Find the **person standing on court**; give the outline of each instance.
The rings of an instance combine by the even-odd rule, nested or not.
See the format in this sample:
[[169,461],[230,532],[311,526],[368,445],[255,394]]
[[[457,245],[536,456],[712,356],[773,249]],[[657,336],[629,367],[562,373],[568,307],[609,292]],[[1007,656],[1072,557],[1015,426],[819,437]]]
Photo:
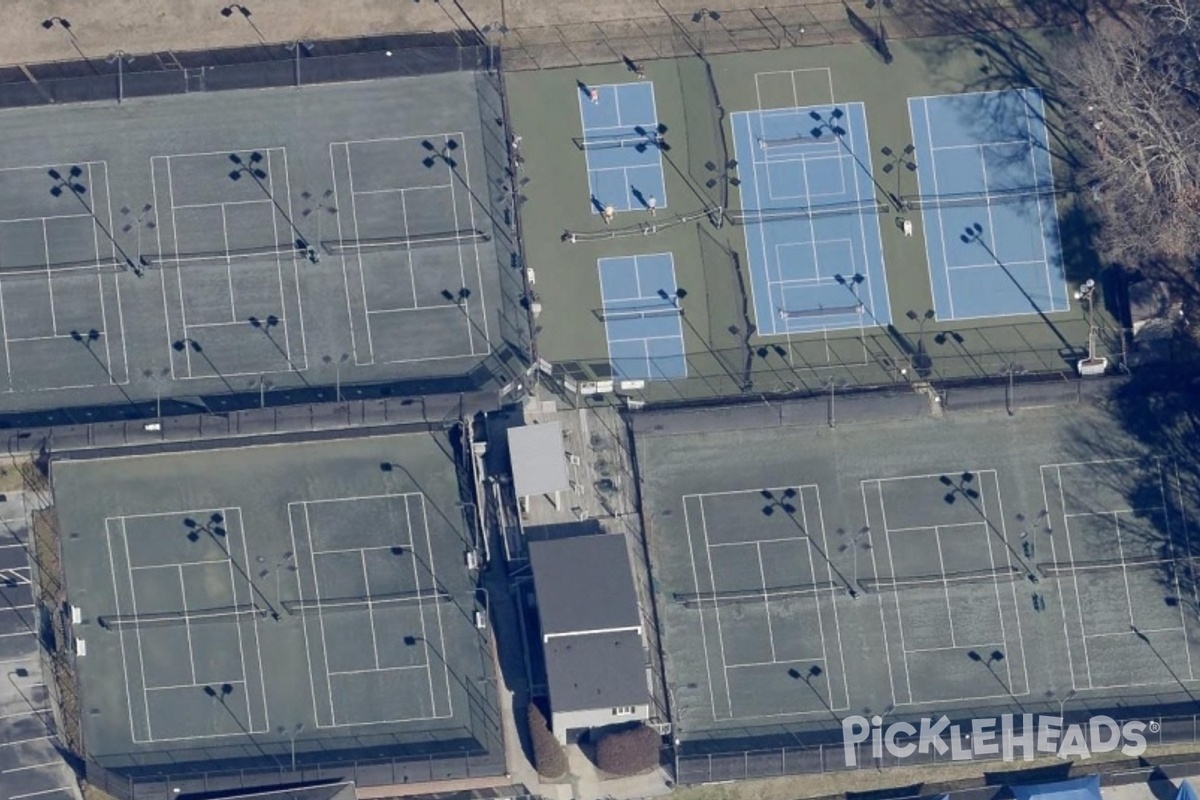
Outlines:
[[650,195],[647,197],[646,204],[647,208],[651,217],[656,217],[657,201],[655,195]]
[[603,210],[602,217],[604,224],[609,225],[611,224],[615,216],[615,208],[611,205],[606,205]]
[[594,104],[599,104],[600,98],[598,89],[592,87],[589,91],[589,97],[590,101]]

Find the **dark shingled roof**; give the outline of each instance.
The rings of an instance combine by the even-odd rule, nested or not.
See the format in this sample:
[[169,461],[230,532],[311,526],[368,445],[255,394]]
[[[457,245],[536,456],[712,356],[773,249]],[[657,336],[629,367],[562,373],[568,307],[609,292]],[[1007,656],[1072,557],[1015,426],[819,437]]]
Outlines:
[[635,630],[615,633],[603,633],[553,638],[544,646],[546,666],[552,710],[557,713],[594,709],[644,705],[649,702],[646,673],[646,661],[640,636]]
[[640,626],[640,617],[625,536],[618,534],[602,534],[528,543],[543,636]]

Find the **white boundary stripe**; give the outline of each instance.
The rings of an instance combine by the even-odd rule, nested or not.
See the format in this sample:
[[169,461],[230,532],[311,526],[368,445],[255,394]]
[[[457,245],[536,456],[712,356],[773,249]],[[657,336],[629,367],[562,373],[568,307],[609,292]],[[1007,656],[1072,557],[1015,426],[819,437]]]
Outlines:
[[[770,621],[770,604],[775,598],[770,597],[761,556],[761,544],[805,541],[812,579],[816,582],[818,573],[814,559],[812,537],[808,535],[736,542],[710,543],[704,501],[709,498],[741,494],[757,494],[763,491],[778,492],[793,488],[797,493],[800,523],[805,531],[811,531],[809,513],[814,512],[820,526],[821,546],[827,551],[828,544],[818,486],[805,484],[792,486],[686,494],[682,496],[686,534],[696,593],[700,598],[699,608],[701,633],[714,720],[745,720],[800,716],[815,713],[829,713],[827,708],[766,714],[735,714],[729,682],[729,670],[747,667],[819,662],[825,665],[826,701],[834,711],[845,711],[851,706],[845,674],[845,657],[835,599],[836,589],[812,592],[811,612],[815,615],[820,636],[822,656],[813,658],[791,658],[766,662],[732,663],[724,646],[719,604],[703,602],[706,593],[701,589],[698,569],[699,563],[692,540],[697,527],[703,532],[710,586],[716,591],[712,554],[716,548],[738,546],[754,546],[758,555],[763,605],[767,617],[769,644],[774,658],[775,640]],[[721,716],[716,709],[716,684],[712,677],[711,656],[705,622],[705,613],[710,607],[717,622],[717,644],[720,655],[729,712],[729,716]],[[836,642],[843,701],[835,700],[828,646],[821,597],[827,597],[833,614],[833,636]],[[695,501],[700,517],[698,526],[692,526],[688,500]],[[827,561],[826,570],[830,583],[834,582],[833,566]],[[798,602],[800,595],[786,597],[786,602]],[[752,586],[746,595],[747,599],[757,597]],[[806,492],[812,493],[810,498],[805,497]]]
[[[444,655],[440,656],[445,676],[445,695],[448,708],[445,714],[437,714],[437,697],[433,688],[433,658],[430,652],[431,642],[425,627],[426,603],[417,599],[422,628],[421,638],[426,652],[425,664],[396,667],[381,667],[378,654],[378,640],[373,617],[366,563],[366,552],[397,546],[415,548],[409,497],[419,498],[421,521],[425,527],[426,551],[434,589],[437,583],[424,497],[420,492],[398,492],[290,502],[287,507],[294,553],[300,563],[298,545],[306,544],[313,583],[318,622],[317,637],[321,641],[322,662],[314,663],[312,659],[313,652],[308,632],[308,615],[302,616],[316,724],[318,728],[354,727],[446,718],[453,717],[453,711],[448,664]],[[318,554],[356,552],[361,554],[368,599],[363,606],[368,615],[372,635],[374,667],[369,669],[333,670],[330,665],[323,610],[328,606],[322,602],[317,564]],[[338,722],[332,680],[333,676],[402,671],[411,669],[426,669],[429,676],[429,698],[432,715],[369,721]],[[404,500],[409,530],[408,541],[385,545],[317,551],[309,511],[310,506],[380,499],[400,499]],[[324,671],[328,695],[329,723],[324,723],[319,712],[315,686],[318,671]],[[436,611],[440,653],[445,654],[445,631],[441,618],[440,603],[430,603]],[[297,537],[293,523],[293,508],[302,510],[304,530],[302,538]],[[418,558],[413,558],[413,567],[419,589],[420,577],[417,568]],[[299,588],[299,600],[304,603],[303,589]],[[298,587],[304,583],[298,579]]]
[[[1087,680],[1086,686],[1080,686],[1072,668],[1073,689],[1109,689],[1171,684],[1176,678],[1119,684],[1109,682],[1097,684],[1092,675],[1089,642],[1095,639],[1116,638],[1125,635],[1135,635],[1134,628],[1144,634],[1180,632],[1187,665],[1188,680],[1195,680],[1195,675],[1183,603],[1179,604],[1180,627],[1138,628],[1132,601],[1133,591],[1129,582],[1130,569],[1139,570],[1159,565],[1191,560],[1190,550],[1178,553],[1170,520],[1173,509],[1169,499],[1168,484],[1164,474],[1164,461],[1169,462],[1165,473],[1170,474],[1172,465],[1178,470],[1173,458],[1160,456],[1149,456],[1145,458],[1099,459],[1095,461],[1040,465],[1045,506],[1051,531],[1057,520],[1062,520],[1067,546],[1067,562],[1060,562],[1054,543],[1055,537],[1051,536],[1052,556],[1055,564],[1073,565],[1075,560],[1070,521],[1075,518],[1112,516],[1118,557],[1111,565],[1070,567],[1070,583],[1066,584],[1074,593],[1075,616],[1079,627],[1078,643],[1082,651]],[[1128,561],[1125,556],[1120,527],[1121,514],[1136,513],[1142,509],[1126,509],[1067,512],[1066,485],[1063,475],[1064,471],[1091,470],[1106,466],[1122,464],[1143,465],[1148,460],[1152,461],[1163,505],[1148,509],[1162,512],[1165,520],[1167,541],[1171,558],[1146,561]],[[1112,570],[1119,567],[1125,595],[1125,608],[1130,627],[1128,631],[1089,633],[1086,627],[1078,574],[1101,569]],[[1074,664],[1074,641],[1070,634],[1067,614],[1068,596],[1063,600],[1063,621],[1069,664]],[[1052,509],[1049,500],[1052,495],[1047,477],[1052,469],[1058,486],[1058,509]],[[1183,597],[1177,570],[1173,570],[1176,597]],[[1178,496],[1182,497],[1179,486],[1172,486]],[[1177,668],[1167,665],[1168,671],[1174,673]],[[1181,518],[1185,513],[1180,503]]]
[[[192,509],[116,516],[105,518],[116,613],[121,614],[118,571],[127,576],[133,613],[137,615],[136,590],[133,580],[134,569],[174,569],[178,572],[181,590],[183,591],[183,567],[223,562],[219,559],[167,564],[133,566],[129,545],[128,520],[162,517],[199,516],[219,513],[223,516],[227,533],[227,547],[232,548],[234,531],[241,537],[242,559],[249,559],[241,507],[231,506],[218,509]],[[183,596],[184,623],[188,638],[191,684],[150,685],[145,675],[145,660],[140,627],[134,629],[141,677],[140,685],[145,709],[146,738],[139,736],[133,713],[133,704],[128,702],[132,741],[140,743],[186,741],[244,735],[244,732],[171,737],[155,737],[151,725],[150,709],[151,691],[191,688],[208,684],[197,682],[195,660],[191,650],[190,620],[214,616],[202,613],[191,614],[186,611],[186,592]],[[254,710],[250,696],[251,683],[245,667],[246,657],[241,630],[244,614],[230,618],[237,630],[243,674],[241,678],[216,681],[247,687],[242,696],[246,705],[246,726],[251,734],[269,732],[269,718],[264,720],[265,727],[256,727]],[[258,651],[259,674],[257,682],[264,715],[267,711],[266,690],[261,658],[261,647],[257,640],[257,614],[251,614],[256,633],[255,647]],[[126,659],[124,627],[118,629],[126,688],[131,694],[135,690]],[[114,536],[119,536],[125,558],[125,570],[117,570],[112,541]],[[237,581],[233,573],[233,559],[225,558],[229,565],[233,605],[237,604]],[[253,601],[253,584],[246,578],[247,588]],[[113,529],[119,523],[119,533]]]
[[22,798],[28,798],[62,792],[74,793],[76,787],[68,785],[67,786],[27,793],[11,795],[8,800],[22,800]]
[[[967,645],[956,642],[953,624],[954,605],[950,600],[949,587],[958,580],[946,574],[940,543],[939,528],[974,527],[983,526],[993,577],[999,639],[995,644],[1001,645],[1009,657],[1004,661],[1007,676],[1006,687],[1011,696],[1026,696],[1030,691],[1027,660],[1021,630],[1015,581],[1011,586],[1013,614],[1016,618],[1017,641],[1015,651],[1020,654],[1023,679],[1021,686],[1014,684],[1012,671],[1013,649],[1006,632],[1004,599],[1002,600],[992,537],[998,535],[1008,542],[1004,521],[998,472],[991,469],[979,470],[964,470],[977,477],[980,495],[979,513],[984,517],[982,521],[892,529],[887,523],[883,484],[892,482],[936,478],[946,473],[898,476],[861,481],[865,518],[872,535],[877,529],[883,532],[890,573],[895,580],[911,583],[925,583],[931,587],[942,587],[946,602],[946,612],[949,620],[950,644],[936,647],[908,647],[905,640],[902,606],[899,592],[892,593],[905,675],[907,701],[900,697],[892,680],[894,706],[904,706],[991,698],[995,695],[918,700],[912,690],[908,655],[960,651],[965,647],[989,647],[993,645]],[[941,576],[920,581],[897,577],[891,533],[932,530],[938,539],[938,553]],[[994,518],[988,513],[988,494],[994,494],[999,506],[996,513],[1000,516],[997,531],[989,530],[988,521]],[[883,611],[883,600],[881,596],[881,623],[883,628],[889,671],[891,676],[890,647],[887,641],[889,625]],[[871,505],[877,509],[882,526],[878,527],[872,523]],[[868,501],[868,492],[872,486],[877,499]],[[1006,554],[1004,565],[1013,566],[1011,554]],[[958,613],[968,613],[961,608]]]
[[[346,292],[352,347],[357,365],[376,364],[371,315],[435,310],[462,315],[467,337],[468,351],[431,357],[389,359],[381,363],[419,363],[480,356],[486,354],[490,345],[490,335],[483,289],[482,268],[478,241],[472,243],[475,265],[475,291],[459,305],[417,305],[412,249],[405,253],[414,305],[410,307],[372,308],[366,283],[367,267],[363,259],[364,250],[361,244],[352,248],[353,258],[340,253]],[[445,164],[450,180],[443,184],[361,190],[354,190],[352,145],[394,143],[418,139],[427,140],[458,141],[464,181],[470,188],[470,172],[465,133],[458,131],[400,137],[391,137],[330,143],[330,156],[335,195],[339,192],[339,166],[334,156],[334,147],[343,148],[346,192],[355,242],[360,240],[356,198],[370,194],[397,193],[401,196],[401,214],[406,236],[410,233],[405,196],[407,192],[428,189],[448,189],[456,223],[458,219],[458,196],[455,191],[456,176],[449,164]],[[366,327],[367,360],[363,360],[356,345],[357,333],[354,323],[356,312],[354,294],[361,296],[362,313],[357,315]],[[475,320],[471,315],[471,300],[478,293],[480,324],[486,341],[477,347],[475,341]],[[468,288],[463,254],[464,244],[457,247],[460,264],[460,279],[464,288]],[[468,194],[467,201],[472,229],[475,223],[474,200]],[[338,214],[338,237],[344,239],[341,218]],[[357,287],[353,294],[350,287],[357,269]]]

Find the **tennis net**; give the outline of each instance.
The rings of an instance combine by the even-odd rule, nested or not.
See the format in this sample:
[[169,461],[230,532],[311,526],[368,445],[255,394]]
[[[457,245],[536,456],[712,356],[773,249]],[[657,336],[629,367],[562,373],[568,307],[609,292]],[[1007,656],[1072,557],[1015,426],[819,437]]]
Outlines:
[[888,204],[874,201],[814,206],[801,206],[786,208],[753,210],[747,209],[728,212],[728,217],[732,224],[746,225],[761,224],[775,221],[819,218],[833,216],[846,216],[887,213],[891,208]]
[[637,148],[660,147],[663,142],[661,135],[649,132],[644,134],[632,134],[573,137],[574,142],[578,149],[585,151],[592,150],[627,148]]
[[1162,558],[1155,556],[1143,556],[1138,557],[1066,562],[1045,562],[1037,564],[1038,571],[1048,578],[1069,577],[1079,573],[1111,572],[1120,571],[1130,568],[1167,565],[1172,563],[1176,560]]
[[332,612],[362,610],[370,606],[405,604],[443,603],[452,600],[451,595],[443,590],[434,590],[430,589],[381,594],[368,596],[364,595],[348,597],[305,600],[283,601],[282,606],[289,614],[298,615]]
[[758,589],[731,590],[703,593],[681,592],[673,593],[672,597],[678,604],[691,608],[753,604],[799,597],[813,596],[825,592],[836,592],[845,591],[845,587],[831,581]]
[[112,259],[92,259],[66,262],[57,262],[39,265],[15,265],[0,263],[0,278],[6,279],[13,277],[37,277],[79,275],[85,276],[105,272],[117,272],[122,270],[124,265],[119,261]]
[[1065,190],[1057,190],[1052,187],[1036,188],[1026,188],[999,192],[950,194],[928,197],[912,196],[900,198],[905,207],[912,210],[935,209],[960,206],[972,207],[989,206],[1008,204],[1017,205],[1034,201],[1044,197],[1053,198],[1068,194]]
[[676,306],[659,304],[633,307],[626,307],[614,309],[599,309],[595,311],[597,318],[602,322],[662,317],[682,316],[682,309]]
[[264,617],[269,612],[252,604],[239,604],[205,609],[193,609],[186,611],[149,612],[140,614],[106,615],[98,618],[98,623],[104,628],[112,630],[132,628],[144,628],[186,624],[190,625],[217,622],[237,622],[244,617]]
[[1023,573],[1016,566],[1002,566],[942,574],[935,574],[916,576],[903,576],[888,578],[861,578],[859,584],[867,592],[896,591],[907,589],[940,588],[947,584],[962,584],[1018,581]]
[[760,150],[768,151],[772,149],[817,144],[836,143],[836,138],[831,134],[822,131],[821,135],[817,136],[798,134],[794,136],[773,138],[759,137],[757,143]]
[[478,229],[461,229],[450,231],[394,237],[347,239],[322,241],[320,245],[323,250],[331,255],[344,255],[352,252],[402,250],[446,246],[459,246],[490,241],[490,236]]

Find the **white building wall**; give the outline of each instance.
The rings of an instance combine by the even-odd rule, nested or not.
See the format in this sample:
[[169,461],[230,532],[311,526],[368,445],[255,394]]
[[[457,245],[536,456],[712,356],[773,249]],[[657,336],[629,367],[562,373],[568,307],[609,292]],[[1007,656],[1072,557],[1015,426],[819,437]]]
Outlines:
[[614,714],[612,708],[565,712],[552,712],[551,726],[554,734],[560,743],[566,744],[568,730],[587,728],[596,728],[627,723],[635,721],[647,721],[650,716],[650,705],[633,706],[633,714]]

